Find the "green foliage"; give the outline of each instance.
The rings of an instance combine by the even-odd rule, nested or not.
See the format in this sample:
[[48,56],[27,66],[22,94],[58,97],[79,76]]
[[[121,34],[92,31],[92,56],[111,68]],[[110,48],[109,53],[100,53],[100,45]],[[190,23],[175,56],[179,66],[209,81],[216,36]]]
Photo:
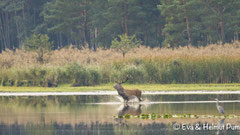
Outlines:
[[[99,46],[110,49],[112,40],[119,35],[126,33],[129,35],[135,35],[145,45],[153,47],[172,46],[170,47],[184,46],[190,44],[197,46],[203,46],[214,43],[223,42],[231,42],[234,40],[239,40],[240,32],[240,2],[237,0],[213,0],[209,1],[199,0],[154,0],[150,1],[136,0],[116,0],[104,0],[100,1],[94,0],[87,0],[83,1],[77,0],[42,0],[38,1],[22,0],[2,0],[0,3],[0,17],[2,21],[0,21],[0,54],[2,50],[20,48],[26,37],[30,36],[32,32],[46,34],[48,34],[54,43],[54,49],[62,48],[71,44],[79,48],[83,47],[87,44],[90,49],[95,49]],[[189,22],[189,31],[187,28],[187,17]],[[188,40],[190,35],[191,41]],[[125,4],[128,8],[124,8]],[[127,25],[127,31],[125,30]]]
[[111,48],[116,49],[116,50],[121,52],[123,56],[124,58],[126,54],[126,53],[130,51],[132,49],[137,47],[141,45],[141,41],[137,40],[135,36],[136,35],[130,36],[126,35],[128,34],[122,34],[124,35],[119,35],[117,39],[116,37],[112,42]]
[[[173,0],[171,1],[162,1],[162,5],[159,5],[158,8],[160,9],[161,13],[166,19],[166,23],[163,30],[163,34],[165,35],[165,39],[163,43],[166,47],[169,43],[173,48],[173,46],[177,46],[181,45],[186,44],[187,41],[185,37],[186,35],[186,33],[180,33],[186,29],[186,28],[184,24],[184,18],[183,9],[183,5],[181,5],[179,0]],[[181,35],[184,34],[184,36]]]
[[128,66],[123,70],[122,75],[124,77],[128,76],[129,78],[128,84],[129,83],[144,83],[145,78],[143,77],[145,76],[144,71],[142,67],[130,66]]
[[183,0],[181,1],[177,0],[173,0],[169,1],[161,0],[162,4],[157,6],[161,13],[165,18],[166,22],[163,29],[164,39],[163,45],[170,45],[173,47],[183,45],[189,45],[188,39],[187,26],[187,20],[188,18],[189,32],[192,44],[197,46],[201,45],[205,45],[213,43],[216,43],[220,41],[224,43],[226,42],[230,42],[231,38],[230,37],[237,39],[239,32],[237,32],[239,29],[239,16],[235,13],[239,12],[239,8],[240,2],[232,0],[224,0],[220,1],[216,0],[206,1],[193,0],[187,1]]
[[91,68],[86,68],[76,63],[69,65],[66,69],[66,74],[68,79],[70,79],[70,82],[67,82],[72,84],[72,86],[87,86],[91,85],[91,86],[95,85],[100,84],[102,80],[102,76],[99,69],[97,68],[89,67]]
[[60,79],[59,74],[62,73],[58,70],[48,70],[47,74],[44,76],[44,86],[50,87],[54,87],[58,86],[59,81]]
[[36,67],[25,69],[15,69],[13,68],[0,71],[0,82],[2,86],[34,86],[55,87],[61,84],[70,84],[73,86],[92,86],[105,83],[115,82],[116,80],[120,81],[125,80],[128,75],[129,78],[128,83],[134,84],[135,83],[141,84],[146,83],[160,83],[164,84],[179,83],[239,83],[240,79],[240,69],[239,71],[240,61],[238,60],[229,61],[229,60],[223,58],[215,59],[201,60],[178,59],[162,60],[144,60],[143,58],[139,64],[135,66],[135,60],[129,60],[125,61],[117,62],[112,66],[106,66],[101,67],[91,66],[82,66],[78,64],[71,64],[67,66],[61,67],[48,68],[44,67]]
[[144,119],[150,119],[154,120],[159,119],[163,119],[180,118],[197,119],[201,118],[205,119],[203,118],[211,118],[222,119],[226,119],[239,118],[240,116],[240,115],[227,115],[223,116],[219,115],[204,115],[188,114],[157,114],[153,113],[151,114],[143,114],[135,116],[135,115],[126,114],[122,116],[123,115],[113,116],[116,118],[135,119],[133,118]]
[[[128,8],[127,12],[128,20],[126,21],[128,26],[128,34],[131,35],[135,34],[137,38],[141,40],[143,44],[153,47],[157,46],[161,46],[161,43],[163,39],[161,35],[162,28],[164,24],[164,18],[160,14],[160,13],[157,9],[157,5],[159,5],[161,1],[146,1],[132,0],[128,0],[127,3]],[[113,39],[119,35],[126,33],[124,29],[124,16],[125,12],[123,6],[125,1],[121,0],[116,1],[110,0],[104,0],[102,1],[95,1],[92,8],[93,14],[93,18],[92,23],[93,21],[94,26],[98,28],[98,34],[97,38],[98,44],[106,48],[109,48]]]
[[38,25],[42,24],[43,20],[40,16],[40,14],[42,10],[45,3],[49,1],[49,0],[34,1],[18,0],[17,1],[11,0],[4,0],[0,1],[0,18],[2,18],[2,20],[0,23],[0,29],[3,33],[0,34],[0,51],[7,49],[12,49],[19,48],[23,47],[21,46],[25,39],[27,37],[31,34],[33,29]]
[[33,34],[31,38],[26,38],[25,42],[25,46],[24,46],[26,50],[31,51],[32,51],[36,52],[38,56],[37,55],[37,60],[41,63],[45,62],[44,61],[44,55],[51,50],[53,44],[54,43],[49,41],[49,37],[46,35],[45,35],[37,34],[39,35]]
[[67,45],[71,44],[78,45],[79,48],[81,46],[79,45],[91,44],[89,35],[90,31],[89,26],[90,24],[88,18],[89,20],[88,13],[89,11],[91,6],[91,2],[89,2],[89,0],[85,1],[67,0],[69,1],[61,0],[55,0],[57,1],[53,1],[46,3],[44,10],[43,9],[42,14],[44,18],[44,23],[47,28],[45,28],[48,33],[52,33],[58,38],[66,39],[57,45],[60,46],[63,44]]
[[93,68],[89,68],[87,69],[89,73],[89,82],[88,80],[89,85],[92,85],[90,86],[101,84],[102,79],[102,75],[100,71],[100,69],[95,67],[96,68],[91,67]]
[[86,86],[90,83],[88,83],[89,74],[88,74],[86,69],[78,64],[76,63],[73,64],[67,67],[67,71],[66,71],[69,78],[70,80],[71,78],[71,82],[72,86]]
[[144,68],[146,72],[147,80],[148,82],[153,83],[157,83],[161,82],[159,67],[158,63],[154,61],[148,61],[150,62],[145,62],[144,64]]

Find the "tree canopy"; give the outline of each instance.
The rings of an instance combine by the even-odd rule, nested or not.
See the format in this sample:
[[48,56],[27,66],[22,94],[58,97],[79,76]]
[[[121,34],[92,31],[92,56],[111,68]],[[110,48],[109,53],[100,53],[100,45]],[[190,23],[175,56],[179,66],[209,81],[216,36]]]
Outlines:
[[95,50],[100,46],[104,48],[110,48],[114,39],[119,35],[127,34],[128,35],[136,35],[137,39],[141,40],[144,45],[152,47],[161,47],[170,45],[172,47],[189,45],[198,46],[203,46],[214,43],[227,43],[235,40],[239,40],[240,26],[240,4],[239,0],[150,0],[73,0],[42,0],[38,1],[26,0],[0,0],[0,53],[6,49],[11,49],[20,48],[24,44],[24,40],[29,37],[34,33],[41,34],[47,34],[54,45],[55,49],[70,45],[76,46],[78,48],[85,46]]
[[129,37],[126,33],[122,35],[117,36],[119,37],[117,38],[115,38],[112,42],[112,48],[118,50],[116,51],[120,51],[122,54],[124,58],[126,54],[126,53],[130,51],[130,50],[139,46],[140,46],[141,42],[142,41],[137,40],[135,36],[136,35],[130,36]]
[[39,35],[33,34],[31,38],[26,38],[24,45],[25,50],[29,51],[33,51],[37,53],[37,60],[41,63],[45,62],[44,61],[44,55],[51,50],[53,42],[49,42],[49,37],[45,34],[46,35],[37,34]]

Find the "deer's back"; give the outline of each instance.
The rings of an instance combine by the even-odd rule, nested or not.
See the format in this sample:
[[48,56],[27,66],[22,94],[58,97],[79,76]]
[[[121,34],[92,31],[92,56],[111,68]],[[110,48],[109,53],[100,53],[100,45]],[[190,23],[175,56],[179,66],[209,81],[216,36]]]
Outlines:
[[131,90],[125,89],[125,92],[127,96],[132,96],[133,95],[139,97],[141,97],[141,91],[137,89],[133,90]]

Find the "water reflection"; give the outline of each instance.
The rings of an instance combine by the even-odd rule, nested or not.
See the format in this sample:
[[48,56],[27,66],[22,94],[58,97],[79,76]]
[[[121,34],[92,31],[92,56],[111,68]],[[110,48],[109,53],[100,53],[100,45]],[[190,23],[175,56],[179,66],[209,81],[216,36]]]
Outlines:
[[[141,115],[142,111],[141,110],[141,106],[143,105],[138,104],[134,105],[126,104],[122,104],[118,109],[119,111],[117,116],[126,116],[124,115],[128,114],[132,116],[136,116]],[[125,118],[118,117],[114,119],[118,124],[119,125],[128,127],[128,125]]]
[[142,111],[141,110],[141,106],[143,105],[138,104],[136,105],[124,104],[119,107],[123,109],[120,109],[118,115],[122,116],[128,114],[135,116],[140,115]]
[[218,124],[219,128],[220,129],[216,131],[216,135],[218,135],[225,130],[224,129],[225,124],[224,126],[225,119],[221,119]]
[[[195,96],[171,95],[155,95],[149,96],[142,97],[147,99],[146,104],[123,104],[114,96],[57,96],[35,97],[0,97],[0,135],[36,134],[53,135],[58,134],[62,135],[66,134],[79,134],[83,135],[100,134],[108,135],[121,134],[158,134],[174,135],[177,134],[196,134],[200,135],[207,134],[240,134],[239,130],[225,130],[221,131],[217,130],[203,130],[199,131],[187,130],[173,130],[173,124],[176,123],[181,124],[186,123],[189,125],[194,125],[197,123],[201,125],[207,123],[217,125],[225,125],[230,122],[233,125],[240,125],[240,120],[236,119],[195,119],[179,118],[148,120],[133,118],[134,119],[115,118],[112,116],[129,114],[136,115],[151,113],[162,114],[168,113],[169,114],[177,114],[188,113],[200,115],[203,114],[216,115],[220,114],[216,111],[215,103],[162,103],[158,103],[155,101],[178,101],[199,100],[204,101],[212,98],[216,95]],[[238,103],[230,102],[221,104],[224,108],[227,114],[240,114],[240,104]],[[220,99],[227,100],[239,99],[240,95],[222,95]],[[155,102],[153,105],[151,101]]]

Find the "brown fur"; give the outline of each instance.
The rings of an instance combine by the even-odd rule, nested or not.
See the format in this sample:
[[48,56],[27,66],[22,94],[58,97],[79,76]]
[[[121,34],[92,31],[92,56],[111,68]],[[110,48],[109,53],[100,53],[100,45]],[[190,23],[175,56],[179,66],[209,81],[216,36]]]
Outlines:
[[116,82],[117,84],[113,86],[117,91],[119,95],[123,98],[125,102],[128,102],[131,98],[136,97],[137,97],[139,101],[142,101],[141,96],[142,92],[140,90],[136,89],[132,90],[124,89],[121,84],[126,82],[128,80],[128,76],[127,79],[124,81],[120,83],[121,82]]
[[125,89],[125,92],[127,96],[136,96],[139,100],[141,97],[141,91],[137,89],[133,90],[131,90]]

